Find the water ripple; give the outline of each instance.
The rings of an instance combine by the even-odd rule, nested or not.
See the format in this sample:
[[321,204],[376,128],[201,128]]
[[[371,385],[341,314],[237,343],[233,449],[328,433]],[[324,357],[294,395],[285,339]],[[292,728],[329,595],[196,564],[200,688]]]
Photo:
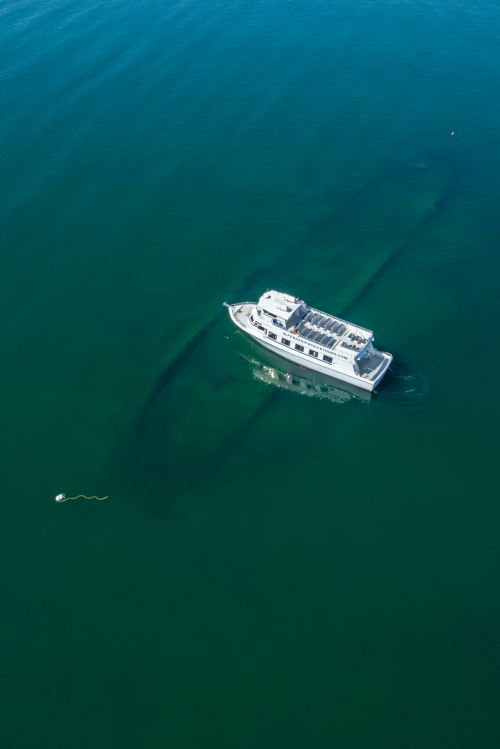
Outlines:
[[396,361],[390,368],[378,391],[380,398],[390,401],[400,405],[411,406],[419,405],[428,401],[435,395],[437,384],[435,374],[423,366]]

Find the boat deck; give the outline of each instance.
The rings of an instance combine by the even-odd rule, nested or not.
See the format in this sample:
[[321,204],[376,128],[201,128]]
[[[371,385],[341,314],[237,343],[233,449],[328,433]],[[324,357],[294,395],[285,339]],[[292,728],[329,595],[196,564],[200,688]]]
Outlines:
[[360,350],[371,337],[372,332],[349,324],[342,320],[311,309],[300,323],[289,331],[309,342],[317,344],[329,349],[333,349],[339,344],[344,348],[356,352]]
[[362,378],[369,380],[374,380],[379,373],[382,367],[386,366],[387,357],[383,352],[376,351],[368,358],[362,358],[358,363],[359,373]]

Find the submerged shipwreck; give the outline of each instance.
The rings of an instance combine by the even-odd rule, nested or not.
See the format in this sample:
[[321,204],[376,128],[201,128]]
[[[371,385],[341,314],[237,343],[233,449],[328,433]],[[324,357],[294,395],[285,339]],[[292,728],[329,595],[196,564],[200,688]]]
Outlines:
[[[155,508],[170,506],[169,477],[175,472],[179,492],[179,476],[184,476],[186,492],[202,476],[212,475],[251,439],[258,422],[271,419],[287,390],[313,393],[310,386],[299,387],[291,378],[276,377],[272,369],[279,369],[284,357],[270,365],[268,352],[257,376],[242,356],[236,355],[235,346],[257,347],[256,337],[235,329],[228,347],[228,321],[219,304],[221,288],[206,291],[211,300],[204,300],[204,312],[195,331],[187,328],[168,351],[144,393],[142,408],[137,414],[130,441],[120,450],[119,459],[126,464],[129,482],[133,471],[134,489],[144,497],[151,486]],[[298,289],[319,307],[308,310],[327,319],[303,319],[304,324],[298,336],[273,325],[275,335],[290,337],[290,348],[296,344],[318,349],[318,359],[340,351],[356,363],[363,342],[349,339],[350,332],[365,340],[370,338],[371,332],[357,326],[340,333],[341,329],[332,322],[320,340],[321,327],[331,320],[341,322],[355,315],[360,303],[399,260],[422,252],[422,239],[429,223],[435,221],[447,192],[451,170],[446,159],[428,160],[425,169],[403,164],[377,175],[333,212],[328,219],[317,223],[295,244],[280,255],[268,259],[267,266],[253,265],[247,279],[233,291],[235,299],[257,299],[263,288]],[[372,391],[303,367],[296,375],[323,380],[341,390],[354,389],[353,398],[371,399]],[[394,364],[384,378],[384,388],[396,386],[393,373]],[[320,309],[334,309],[339,317],[321,313]],[[339,341],[329,349],[328,337],[335,337]],[[157,488],[163,482],[166,492],[159,496]],[[315,389],[319,398],[324,382]],[[348,349],[342,342],[355,346]],[[249,387],[252,375],[256,381]]]

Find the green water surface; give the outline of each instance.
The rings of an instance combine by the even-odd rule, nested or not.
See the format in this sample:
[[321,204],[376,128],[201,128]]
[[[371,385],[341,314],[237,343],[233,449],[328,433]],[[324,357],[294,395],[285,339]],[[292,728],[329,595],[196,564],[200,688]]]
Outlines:
[[[257,749],[496,749],[500,744],[500,556],[497,476],[499,242],[500,16],[494,0],[254,0],[114,0],[104,3],[63,0],[6,0],[0,7],[0,165],[2,469],[0,740],[5,749]],[[379,347],[395,353],[394,367],[373,398],[333,390],[257,348],[229,323],[221,302],[256,298],[267,287],[277,287],[374,330]],[[53,501],[57,493],[109,496],[108,500]],[[273,369],[278,386],[261,376]]]

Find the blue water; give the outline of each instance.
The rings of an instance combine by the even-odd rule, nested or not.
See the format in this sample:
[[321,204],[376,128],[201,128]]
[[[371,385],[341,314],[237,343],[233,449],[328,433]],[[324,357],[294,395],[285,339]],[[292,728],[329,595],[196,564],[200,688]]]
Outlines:
[[[0,7],[0,235],[3,263],[0,278],[2,431],[1,746],[20,748],[203,747],[337,747],[344,749],[496,748],[500,743],[499,692],[498,510],[496,481],[499,257],[500,14],[493,0],[392,0],[143,1],[6,0]],[[371,400],[298,372],[244,340],[224,315],[221,302],[253,298],[272,285],[375,330],[378,345],[395,354],[394,369]],[[53,502],[59,493],[105,496],[110,499]]]

